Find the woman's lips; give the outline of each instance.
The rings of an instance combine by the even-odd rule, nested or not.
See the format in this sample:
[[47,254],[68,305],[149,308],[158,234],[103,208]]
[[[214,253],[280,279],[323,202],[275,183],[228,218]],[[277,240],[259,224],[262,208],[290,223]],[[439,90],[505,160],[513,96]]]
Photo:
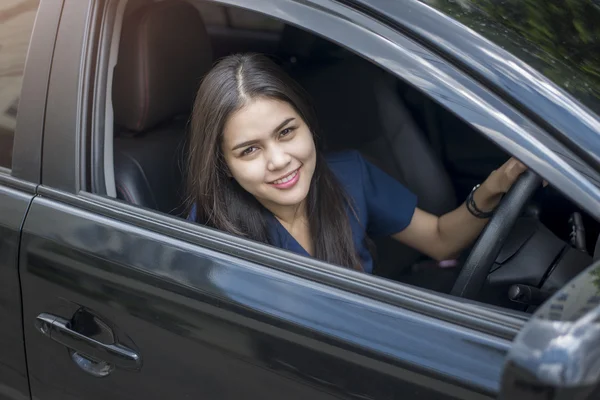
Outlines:
[[283,178],[275,181],[269,184],[274,187],[280,189],[287,189],[291,188],[299,181],[300,173],[300,168],[297,169]]

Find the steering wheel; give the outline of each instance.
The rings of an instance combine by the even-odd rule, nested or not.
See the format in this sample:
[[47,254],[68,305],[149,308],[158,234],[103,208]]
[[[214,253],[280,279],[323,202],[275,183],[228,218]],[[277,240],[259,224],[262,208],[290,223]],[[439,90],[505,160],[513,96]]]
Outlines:
[[479,237],[461,270],[451,292],[452,295],[473,299],[477,296],[483,286],[490,271],[502,247],[520,215],[522,209],[542,183],[542,178],[529,169],[519,177],[519,178],[503,198],[492,217]]

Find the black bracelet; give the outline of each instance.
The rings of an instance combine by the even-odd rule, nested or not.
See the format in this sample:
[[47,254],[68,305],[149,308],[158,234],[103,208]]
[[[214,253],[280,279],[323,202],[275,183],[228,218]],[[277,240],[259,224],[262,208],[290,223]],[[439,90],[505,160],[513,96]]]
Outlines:
[[474,200],[474,193],[480,186],[478,183],[472,190],[468,196],[466,202],[466,206],[468,210],[471,214],[477,218],[483,219],[487,219],[493,216],[495,209],[487,212],[480,210],[477,206]]

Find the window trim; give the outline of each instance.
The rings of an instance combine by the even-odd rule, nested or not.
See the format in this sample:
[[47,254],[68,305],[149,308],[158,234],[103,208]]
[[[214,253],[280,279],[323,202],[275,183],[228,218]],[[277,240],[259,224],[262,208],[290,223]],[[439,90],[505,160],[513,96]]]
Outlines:
[[95,76],[93,96],[92,115],[93,123],[92,132],[102,132],[102,135],[90,135],[88,148],[90,162],[98,167],[88,172],[89,181],[87,187],[93,192],[116,198],[116,192],[114,174],[113,140],[114,134],[114,114],[112,106],[112,94],[114,69],[117,63],[123,21],[129,0],[111,1],[104,2],[103,10],[98,10],[98,15],[101,15],[101,20],[97,23],[99,32],[97,58],[100,71]]
[[36,193],[37,184],[17,178],[7,174],[0,173],[0,186],[12,188],[27,193],[35,195]]
[[[577,194],[577,203],[585,209],[591,204],[600,204],[600,191],[594,189],[580,173],[550,150],[549,146],[562,149],[550,136],[463,72],[392,28],[355,10],[331,0],[320,1],[319,6],[312,0],[283,0],[275,11],[268,0],[255,0],[250,5],[244,0],[219,0],[218,3],[250,9],[284,21],[324,36],[352,50],[404,80],[410,77],[411,83],[441,104],[445,105],[503,148],[516,155],[551,182],[567,182],[563,187],[570,195]],[[240,238],[180,219],[104,197],[79,191],[79,185],[68,178],[60,177],[59,172],[72,168],[79,172],[80,162],[86,157],[65,157],[63,167],[48,171],[51,181],[60,183],[55,187],[65,192],[45,187],[39,189],[45,196],[146,229],[184,240],[193,244],[332,286],[456,324],[511,340],[527,320],[525,315],[481,305],[355,272],[269,246]],[[82,130],[75,130],[71,136],[52,131],[53,147],[63,146],[70,150],[80,143]],[[434,73],[441,72],[454,86],[437,82]],[[467,107],[476,101],[484,103],[487,108]]]

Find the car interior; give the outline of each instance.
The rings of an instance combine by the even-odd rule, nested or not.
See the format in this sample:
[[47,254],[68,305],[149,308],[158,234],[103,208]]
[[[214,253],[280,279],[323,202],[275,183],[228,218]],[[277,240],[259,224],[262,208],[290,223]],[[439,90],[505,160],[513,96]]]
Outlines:
[[[348,50],[319,36],[258,13],[199,0],[150,2],[130,0],[124,10],[116,63],[112,78],[113,135],[106,135],[111,142],[114,174],[105,176],[108,195],[132,204],[176,216],[185,217],[183,181],[187,131],[191,107],[201,78],[219,58],[237,52],[259,52],[269,55],[305,88],[313,100],[322,129],[323,147],[328,151],[355,149],[418,195],[418,207],[440,216],[461,204],[473,187],[508,159],[509,155],[470,126],[404,81]],[[599,224],[550,186],[539,190],[525,208],[489,275],[479,301],[530,313],[544,299],[591,263],[600,229]],[[455,267],[445,268],[416,251],[391,239],[375,241],[377,252],[375,274],[384,278],[442,292],[449,293],[460,269],[462,258]],[[514,298],[515,285],[533,289],[540,297]]]

